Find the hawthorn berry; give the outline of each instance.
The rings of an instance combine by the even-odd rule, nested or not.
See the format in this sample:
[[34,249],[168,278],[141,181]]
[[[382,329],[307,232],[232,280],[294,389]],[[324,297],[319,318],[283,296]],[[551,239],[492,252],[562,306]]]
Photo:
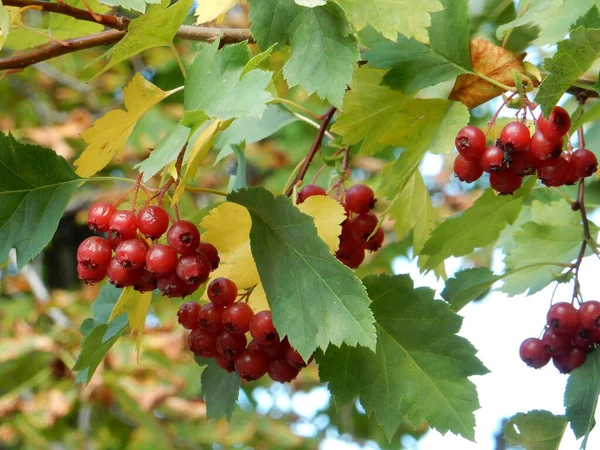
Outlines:
[[569,352],[572,347],[570,336],[567,336],[559,334],[552,328],[547,328],[544,332],[542,339],[542,341],[545,346],[547,350],[553,357],[558,355],[562,355]]
[[556,106],[552,111],[547,121],[541,114],[537,122],[537,125],[540,132],[552,139],[560,139],[568,133],[571,123],[570,117],[567,111],[560,106]]
[[112,205],[106,202],[98,202],[93,205],[89,210],[88,215],[88,227],[92,230],[96,232],[107,232],[109,228],[110,219],[116,211],[116,208]]
[[278,342],[271,344],[264,345],[259,342],[258,345],[259,349],[263,351],[271,360],[284,358],[285,352],[289,347],[289,343],[287,337],[282,340]]
[[483,170],[480,165],[479,160],[480,159],[468,158],[461,154],[458,154],[454,161],[454,172],[459,180],[467,183],[471,183],[475,181],[480,178],[483,173]]
[[245,303],[237,302],[228,306],[223,310],[222,317],[222,323],[225,330],[231,333],[246,333],[249,331],[250,321],[254,315],[251,307]]
[[218,267],[220,262],[220,258],[217,249],[211,244],[207,242],[200,242],[198,250],[201,254],[202,252],[209,262],[211,267],[211,271],[215,271]]
[[573,166],[571,158],[573,154],[567,154],[565,153],[561,156],[563,156],[565,160],[569,163],[569,168],[568,175],[567,179],[564,184],[567,185],[574,185],[580,179],[576,176],[575,169]]
[[600,329],[600,302],[596,301],[587,301],[582,303],[578,311],[578,317],[580,325],[584,328],[589,329]]
[[218,336],[216,340],[216,348],[219,353],[229,358],[233,358],[241,354],[245,350],[247,342],[245,334],[234,333],[230,333],[226,331],[222,331]]
[[307,364],[301,356],[295,349],[290,346],[286,349],[284,357],[288,364],[299,369],[306,367],[312,359],[312,355]]
[[564,302],[559,302],[551,306],[547,314],[547,325],[558,334],[565,335],[572,335],[577,331],[579,324],[578,311],[570,303]]
[[579,367],[584,363],[586,358],[589,351],[587,350],[576,347],[574,347],[566,354],[557,356],[552,358],[555,366],[561,373],[566,374]]
[[115,259],[124,267],[130,269],[136,269],[144,266],[146,261],[146,254],[149,246],[142,239],[129,239],[121,242],[115,249]]
[[158,277],[164,277],[174,272],[176,268],[178,259],[176,251],[168,245],[158,243],[151,246],[146,253],[146,269]]
[[150,239],[154,240],[160,237],[167,231],[169,223],[169,215],[162,206],[154,205],[143,207],[139,212],[137,218],[137,226],[140,232]]
[[349,226],[352,231],[353,236],[363,248],[365,247],[369,237],[373,232],[377,226],[378,222],[378,218],[374,214],[369,213],[365,214],[359,214],[350,220]]
[[486,148],[485,152],[481,156],[479,162],[482,170],[488,173],[493,173],[502,171],[506,169],[507,165],[507,161],[505,156],[504,151],[495,145],[491,145]]
[[141,292],[148,292],[157,289],[157,279],[155,275],[148,271],[143,268],[139,273],[139,275],[134,285],[133,286],[134,290]]
[[290,365],[283,359],[276,359],[271,361],[267,372],[270,378],[275,381],[283,383],[292,381],[298,374],[300,369],[297,368]]
[[191,290],[193,286],[189,285],[182,280],[174,273],[169,274],[164,276],[157,276],[157,287],[162,294],[170,298],[175,298],[184,297],[194,292],[195,290]]
[[235,371],[235,358],[229,358],[219,353],[218,352],[215,356],[216,363],[224,370],[225,370],[230,373]]
[[569,179],[571,172],[571,166],[563,154],[558,158],[544,161],[538,169],[537,174],[538,177],[544,185],[551,187],[556,187],[564,185]]
[[208,280],[210,273],[210,264],[204,254],[196,253],[195,254],[186,256],[181,256],[178,261],[175,269],[177,276],[188,284],[204,283]]
[[345,205],[348,210],[358,214],[366,214],[374,207],[376,202],[375,195],[372,189],[365,185],[359,184],[350,187],[347,191],[345,197]]
[[573,336],[572,341],[573,346],[579,348],[584,349],[588,349],[596,341],[595,329],[588,329],[580,327]]
[[520,347],[519,352],[521,359],[529,366],[536,369],[545,366],[550,361],[551,357],[550,353],[549,353],[541,340],[537,338],[528,338],[523,341]]
[[532,155],[530,151],[522,151],[518,152],[514,152],[511,156],[510,166],[508,170],[522,177],[536,173],[537,169],[541,165],[541,161],[536,158]]
[[228,278],[221,277],[213,280],[208,286],[206,290],[210,301],[217,306],[224,307],[235,302],[238,292],[236,284]]
[[137,218],[131,211],[116,211],[112,216],[109,223],[109,232],[112,237],[124,240],[133,239],[137,237]]
[[198,318],[198,327],[210,334],[219,334],[223,329],[222,316],[224,311],[223,308],[217,306],[211,303],[207,303],[200,308]]
[[278,343],[280,339],[272,320],[271,311],[265,310],[254,315],[250,321],[250,333],[254,340],[260,345],[269,345]]
[[167,232],[167,243],[178,253],[184,255],[191,255],[198,249],[200,242],[200,234],[198,228],[191,222],[184,220],[176,221]]
[[383,229],[379,228],[372,237],[369,238],[364,245],[365,250],[373,251],[377,251],[382,245],[385,237]]
[[235,369],[242,379],[249,381],[257,380],[266,374],[269,368],[270,361],[268,356],[260,350],[247,349],[235,360]]
[[93,284],[97,283],[101,281],[106,277],[107,273],[107,267],[98,267],[94,269],[90,269],[87,265],[77,264],[77,268],[78,278],[82,280],[87,284]]
[[299,191],[297,195],[297,199],[296,203],[299,204],[303,203],[307,198],[314,196],[327,196],[325,189],[317,185],[310,184],[305,186]]
[[459,153],[464,156],[470,158],[479,158],[485,150],[486,146],[486,139],[484,133],[479,128],[472,126],[464,126],[458,133],[455,139],[455,145]]
[[188,337],[188,345],[190,350],[197,356],[208,358],[214,357],[217,353],[216,348],[216,341],[215,336],[209,334],[198,328],[194,328],[191,332]]
[[522,152],[527,150],[530,144],[531,139],[529,130],[527,126],[520,122],[514,121],[507,124],[501,131],[500,140],[505,146],[516,152]]
[[578,149],[571,154],[569,161],[574,171],[574,175],[578,178],[582,178],[590,176],[597,171],[598,162],[596,157],[594,153],[589,150],[585,149]]
[[115,259],[113,258],[110,263],[107,269],[107,275],[110,283],[119,288],[134,286],[143,269],[130,269],[123,266]]
[[177,313],[178,321],[183,327],[190,330],[198,327],[199,314],[201,306],[195,302],[187,302],[182,304],[179,308]]
[[490,183],[491,187],[499,193],[507,195],[512,194],[521,186],[522,182],[522,177],[513,172],[509,171],[502,172],[490,173]]
[[365,251],[363,247],[359,244],[348,243],[342,240],[338,249],[335,254],[336,258],[348,267],[353,269],[357,268],[361,265],[364,260],[365,256]]
[[531,154],[536,158],[540,160],[546,160],[558,158],[562,152],[563,143],[561,139],[552,138],[545,135],[539,131],[536,131],[531,138],[530,149]]
[[108,241],[101,237],[93,236],[87,238],[81,242],[77,250],[77,263],[83,266],[90,270],[105,268],[109,265],[112,255],[112,250]]

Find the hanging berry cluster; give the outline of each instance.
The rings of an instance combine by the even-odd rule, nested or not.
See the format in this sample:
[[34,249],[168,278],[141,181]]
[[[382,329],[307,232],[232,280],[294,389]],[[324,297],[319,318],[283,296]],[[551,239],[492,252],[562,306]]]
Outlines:
[[[141,292],[151,291],[158,288],[162,294],[171,297],[184,297],[192,294],[208,279],[211,271],[217,268],[220,260],[216,248],[209,243],[201,242],[199,229],[192,223],[184,220],[177,220],[169,227],[169,214],[160,206],[153,205],[142,208],[137,215],[130,211],[118,210],[110,203],[101,202],[93,205],[88,212],[88,227],[96,232],[108,233],[108,239],[98,236],[88,237],[80,245],[77,252],[77,270],[79,278],[90,284],[97,283],[108,277],[110,283],[119,288],[130,286]],[[166,232],[166,243],[157,242]]]
[[500,194],[513,194],[521,185],[524,177],[536,174],[543,184],[550,187],[574,184],[578,179],[590,176],[597,170],[597,158],[591,151],[581,148],[575,151],[563,152],[564,137],[568,134],[571,123],[569,113],[560,107],[555,107],[547,120],[541,114],[536,123],[537,130],[531,135],[527,126],[523,123],[516,121],[508,123],[502,130],[499,139],[493,144],[487,146],[485,134],[478,127],[468,126],[461,129],[454,140],[459,153],[454,162],[454,172],[460,180],[469,183],[476,181],[485,172],[489,173],[490,186]]
[[[299,371],[307,365],[298,352],[289,345],[287,338],[281,339],[273,323],[270,311],[264,310],[255,314],[249,305],[242,301],[235,301],[238,297],[238,289],[234,282],[226,278],[218,278],[210,282],[206,291],[210,302],[202,306],[195,302],[184,303],[178,310],[178,321],[185,328],[191,331],[188,337],[189,349],[194,355],[205,358],[214,358],[219,366],[229,372],[237,372],[242,379],[249,381],[260,379],[266,374],[274,381],[283,382],[290,382],[298,375]],[[247,342],[246,333],[250,333],[252,340]],[[249,295],[241,294],[242,299]]]
[[[342,224],[342,229],[339,238],[340,242],[339,247],[335,255],[339,261],[351,268],[358,268],[364,260],[366,251],[376,251],[382,246],[384,238],[384,231],[380,228],[376,230],[378,223],[378,218],[372,211],[377,201],[372,189],[362,184],[351,186],[346,192],[344,198],[340,202],[345,209],[347,218]],[[298,192],[297,203],[301,204],[310,196],[328,195],[322,187],[311,184],[305,186]]]
[[554,365],[562,373],[569,373],[583,364],[588,354],[592,349],[594,345],[600,343],[600,301],[585,301],[576,309],[571,303],[561,302],[552,305],[547,314],[547,325],[542,338],[529,338],[524,340],[520,347],[520,357],[527,365],[536,369],[545,366],[552,359]]

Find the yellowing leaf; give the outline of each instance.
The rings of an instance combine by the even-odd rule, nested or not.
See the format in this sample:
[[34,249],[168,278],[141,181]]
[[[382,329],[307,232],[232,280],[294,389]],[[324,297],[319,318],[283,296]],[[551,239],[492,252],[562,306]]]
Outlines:
[[135,290],[131,287],[127,287],[122,292],[109,317],[109,321],[128,312],[128,320],[132,335],[137,332],[136,345],[137,355],[139,360],[140,345],[146,318],[149,310],[152,296],[152,292],[141,293]]
[[11,18],[8,12],[4,7],[1,0],[0,1],[0,48],[1,50],[7,37],[10,31],[11,25]]
[[196,24],[200,25],[217,19],[217,22],[221,22],[228,11],[236,5],[237,0],[201,0],[198,7],[196,9],[195,14],[197,17]]
[[[201,225],[206,231],[202,236],[203,240],[213,244],[219,251],[221,258],[221,263],[218,269],[211,273],[211,279],[222,277],[227,277],[236,283],[239,290],[254,288],[249,300],[249,304],[255,312],[269,308],[266,297],[251,251],[249,236],[252,224],[250,215],[246,207],[230,202],[224,202],[215,208],[202,220]],[[298,207],[302,212],[313,217],[318,234],[328,244],[331,254],[336,251],[339,243],[338,238],[341,232],[341,224],[345,218],[343,207],[336,200],[322,196],[310,197]]]
[[80,157],[73,163],[77,168],[76,173],[82,177],[90,177],[108,165],[114,156],[121,152],[136,123],[145,112],[175,91],[163,91],[148,81],[141,74],[137,73],[123,90],[125,110],[115,110],[96,120],[92,126],[82,134],[83,139],[89,144]]

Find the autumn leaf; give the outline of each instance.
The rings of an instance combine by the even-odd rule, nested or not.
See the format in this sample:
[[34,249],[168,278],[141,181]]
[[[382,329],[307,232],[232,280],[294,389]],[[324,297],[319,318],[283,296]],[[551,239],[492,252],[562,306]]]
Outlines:
[[483,79],[482,76],[489,78],[509,87],[515,87],[513,70],[520,75],[523,83],[531,85],[529,77],[524,73],[523,62],[525,54],[516,55],[505,49],[480,38],[478,38],[470,42],[471,62],[474,74],[463,74],[458,76],[449,99],[461,102],[471,109],[502,94],[506,90]]
[[82,135],[88,146],[74,164],[77,168],[76,173],[82,177],[90,177],[108,165],[114,156],[120,154],[136,123],[145,112],[175,91],[163,91],[145,79],[140,73],[137,73],[123,91],[125,109],[111,111],[104,116],[95,121],[91,128],[85,131]]
[[11,25],[11,18],[8,12],[4,7],[0,0],[0,48],[1,50],[7,37],[10,31]]
[[138,359],[139,358],[141,339],[145,325],[145,321],[149,310],[152,296],[152,292],[147,292],[143,293],[136,291],[131,287],[127,287],[122,292],[109,317],[109,322],[115,318],[128,312],[128,318],[131,335],[136,334],[136,347]]
[[[252,256],[249,236],[252,224],[250,214],[246,208],[238,204],[230,202],[224,202],[217,207],[211,210],[210,214],[204,218],[200,224],[206,231],[202,236],[203,240],[212,244],[218,249],[221,259],[221,264],[211,275],[211,279],[226,277],[234,281],[240,290],[247,289],[254,289],[250,295],[249,304],[255,312],[269,308],[264,290],[261,283],[257,268]],[[318,234],[329,247],[331,253],[336,252],[339,242],[338,237],[341,232],[341,224],[345,218],[343,207],[334,199],[324,196],[309,197],[304,203],[296,206],[303,212],[313,217]]]
[[237,0],[202,0],[198,5],[194,13],[197,17],[196,24],[199,25],[215,20],[219,23],[222,22],[227,12],[237,4]]

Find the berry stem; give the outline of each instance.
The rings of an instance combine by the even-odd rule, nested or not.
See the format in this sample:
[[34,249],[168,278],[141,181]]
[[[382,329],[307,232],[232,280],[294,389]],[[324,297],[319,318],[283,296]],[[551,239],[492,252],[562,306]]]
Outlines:
[[309,151],[293,182],[288,187],[285,192],[285,196],[291,196],[294,187],[303,180],[314,157],[321,146],[326,130],[334,115],[337,109],[337,108],[333,106],[328,109],[323,118],[322,122]]
[[492,127],[495,123],[502,109],[507,105],[509,101],[517,95],[517,92],[512,92],[510,95],[504,98],[503,102],[497,110],[493,116],[488,123],[488,127],[485,133],[486,137],[488,135]]
[[207,188],[197,187],[187,186],[186,184],[185,189],[186,191],[192,193],[204,193],[218,195],[227,197],[228,193],[227,192],[219,190]]

